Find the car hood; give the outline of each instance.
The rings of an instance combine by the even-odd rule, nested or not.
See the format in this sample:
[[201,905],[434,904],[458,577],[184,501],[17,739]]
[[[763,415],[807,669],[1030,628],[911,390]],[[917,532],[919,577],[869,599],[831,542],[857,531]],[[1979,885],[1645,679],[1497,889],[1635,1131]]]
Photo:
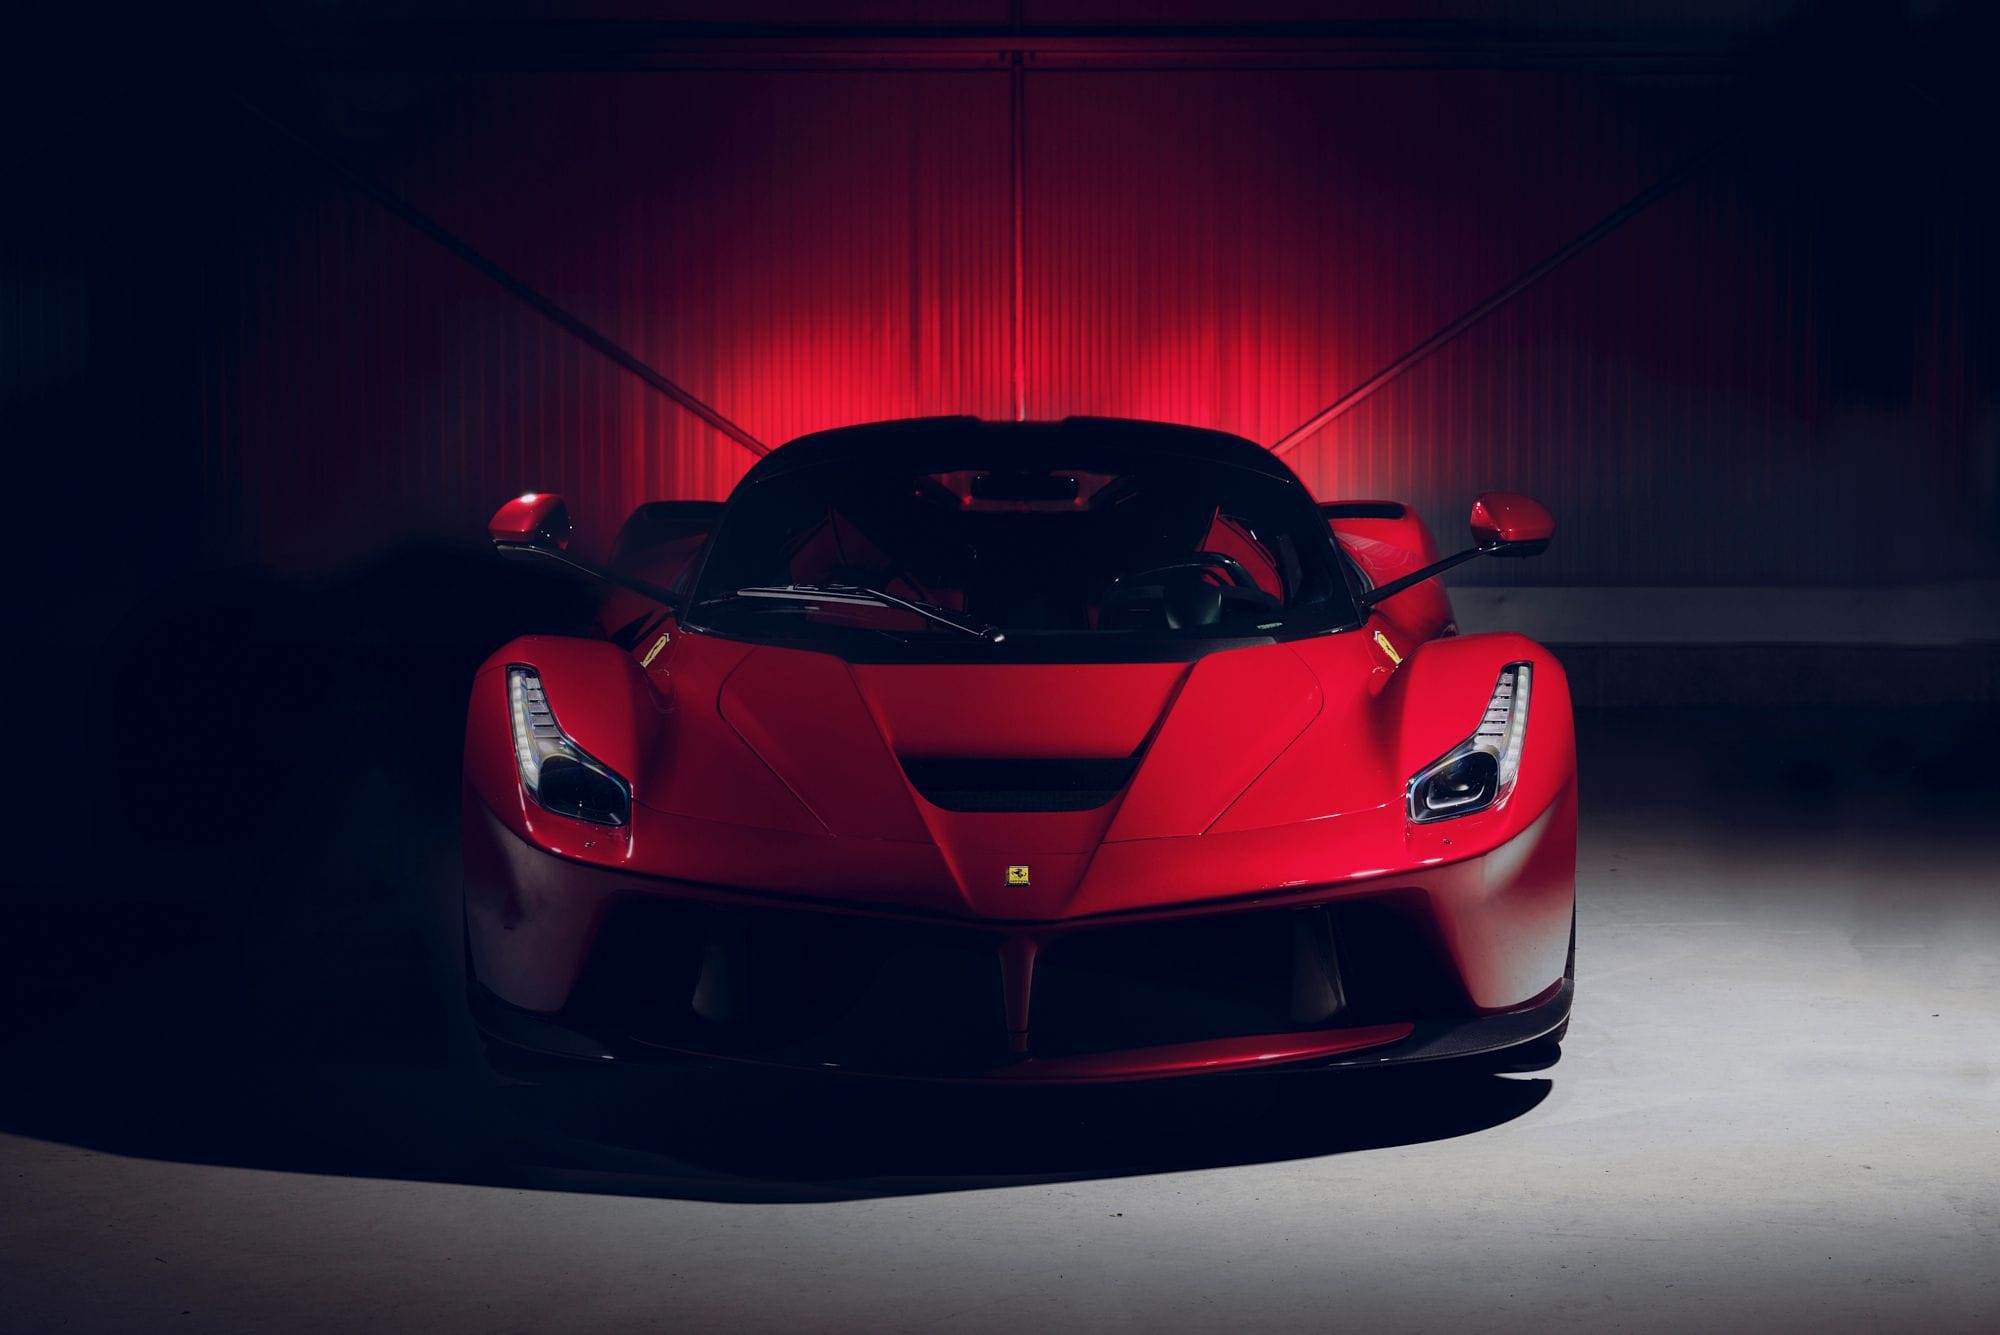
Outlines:
[[[767,829],[773,839],[828,840],[843,861],[869,840],[888,862],[905,865],[912,846],[934,851],[939,909],[996,917],[1063,917],[1078,909],[1077,893],[1094,859],[1111,846],[1198,836],[1258,821],[1245,795],[1308,730],[1338,729],[1365,752],[1371,730],[1368,703],[1382,673],[1359,635],[1321,637],[1305,651],[1288,643],[1222,650],[1190,662],[1110,664],[851,664],[828,654],[684,633],[653,673],[668,708],[655,762],[642,766],[636,800],[671,816]],[[1313,810],[1369,801],[1377,766],[1328,775]],[[1102,804],[1069,810],[1068,778],[1081,769],[1113,792]],[[939,773],[975,776],[942,793],[924,777]]]

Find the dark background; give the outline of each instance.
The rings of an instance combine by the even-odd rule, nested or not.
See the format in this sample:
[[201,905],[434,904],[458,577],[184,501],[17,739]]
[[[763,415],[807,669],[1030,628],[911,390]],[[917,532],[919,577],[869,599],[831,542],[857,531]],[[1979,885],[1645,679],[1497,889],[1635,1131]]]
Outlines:
[[[524,481],[565,490],[589,533],[602,535],[642,498],[723,496],[759,448],[829,425],[927,413],[1130,415],[1200,423],[1276,443],[1318,494],[1407,498],[1454,536],[1472,490],[1506,484],[1542,497],[1565,521],[1564,540],[1539,563],[1465,571],[1466,581],[1567,585],[1898,585],[1996,574],[1994,222],[1976,121],[1992,27],[1947,4],[1385,5],[1401,18],[1311,22],[1300,5],[573,6],[631,22],[563,20],[564,6],[272,5],[58,32],[14,82],[6,237],[10,439],[51,514],[91,513],[106,561],[150,547],[152,578],[205,562],[325,573],[405,539],[465,535]],[[1520,294],[1306,436],[1296,430],[1526,275]],[[506,284],[529,288],[603,342],[581,340]],[[1609,233],[1538,279],[1537,265],[1610,220]],[[725,433],[645,378],[652,376],[737,425]]]
[[[1914,809],[1963,812],[1993,789],[1984,744],[2000,682],[2000,218],[1990,186],[1990,15],[1978,4],[1388,2],[1354,14],[1289,3],[426,4],[269,3],[140,16],[104,11],[17,28],[0,233],[0,385],[16,567],[7,612],[13,838],[0,876],[0,1038],[26,1045],[17,1072],[159,1045],[134,1012],[170,1014],[176,1054],[305,1053],[319,1101],[328,1069],[427,1070],[455,1045],[450,914],[457,760],[469,670],[513,633],[578,624],[589,595],[487,557],[478,541],[493,507],[524,487],[564,491],[590,549],[641,499],[722,496],[761,450],[820,427],[922,413],[1131,415],[1211,425],[1276,445],[1320,497],[1409,499],[1450,547],[1474,492],[1505,487],[1543,499],[1562,527],[1540,561],[1467,565],[1450,578],[1467,629],[1515,625],[1558,646],[1581,703],[1589,798],[1654,800],[1713,815],[1738,797],[1851,820],[1862,791],[1888,773]],[[340,1098],[291,1133],[204,1101],[144,1124],[119,1102],[0,1100],[7,1129],[168,1157],[480,1176],[429,1141],[355,1131],[406,1124],[407,1105]],[[1616,764],[1666,731],[1683,750],[1674,786]]]

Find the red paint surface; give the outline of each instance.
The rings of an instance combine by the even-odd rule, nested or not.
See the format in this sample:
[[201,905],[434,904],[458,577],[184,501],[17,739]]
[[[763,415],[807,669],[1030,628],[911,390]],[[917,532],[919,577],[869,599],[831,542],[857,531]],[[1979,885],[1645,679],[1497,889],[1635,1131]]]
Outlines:
[[857,664],[851,669],[897,755],[909,757],[1031,757],[1110,758],[1134,755],[1154,729],[1165,706],[1190,670],[1186,663],[989,666],[965,665],[945,675],[923,667]]
[[[1346,553],[1358,564],[1374,586],[1384,585],[1433,563],[1440,555],[1430,531],[1416,511],[1406,508],[1400,518],[1336,518],[1329,524]],[[1378,605],[1374,617],[1398,654],[1455,624],[1450,599],[1440,579],[1425,580]]]

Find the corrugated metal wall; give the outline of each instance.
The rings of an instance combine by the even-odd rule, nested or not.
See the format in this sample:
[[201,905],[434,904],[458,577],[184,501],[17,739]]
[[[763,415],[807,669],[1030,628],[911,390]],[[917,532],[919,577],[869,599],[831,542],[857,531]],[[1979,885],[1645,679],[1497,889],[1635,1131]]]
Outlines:
[[[1892,137],[1852,147],[1843,128],[1749,144],[1306,441],[1290,459],[1319,493],[1412,498],[1450,541],[1471,492],[1500,485],[1542,494],[1565,524],[1546,561],[1473,568],[1467,578],[1560,583],[1921,580],[1996,572],[1996,517],[1989,237],[1956,150],[1911,102]],[[1045,71],[1023,77],[1023,376],[1030,416],[1086,412],[1173,418],[1274,440],[1668,170],[1714,128],[1713,88],[1522,71]],[[1001,69],[924,72],[727,71],[379,77],[347,86],[338,149],[480,251],[769,443],[844,422],[935,412],[1011,413],[1015,366],[1011,77]],[[562,487],[597,540],[641,498],[723,495],[751,455],[580,343],[237,108],[204,102],[185,132],[123,142],[128,155],[170,155],[174,190],[145,200],[147,226],[186,242],[146,262],[186,266],[179,337],[199,390],[158,410],[187,414],[206,555],[324,568],[405,534],[474,532],[497,499],[523,486]],[[61,170],[97,172],[105,208],[134,158],[96,149]],[[77,200],[53,194],[36,202],[56,219]],[[1896,195],[1860,207],[1879,181]]]
[[1334,424],[1299,462],[1310,484],[1334,492],[1405,486],[1437,516],[1456,511],[1465,480],[1492,480],[1539,496],[1569,520],[1561,544],[1531,569],[1491,564],[1467,582],[1604,583],[1893,583],[1994,573],[2000,522],[1991,350],[1991,291],[1967,270],[1986,247],[1972,221],[1973,200],[1948,136],[1852,135],[1837,121],[1817,135],[1785,130],[1744,143],[1689,184]]
[[[1004,76],[572,76],[486,80],[405,105],[432,133],[395,142],[367,167],[480,251],[769,443],[837,422],[955,411],[1008,411],[1008,183]],[[211,468],[238,501],[220,520],[269,560],[310,561],[351,517],[346,499],[380,508],[368,536],[450,522],[475,533],[497,500],[525,486],[561,488],[574,497],[583,535],[601,539],[641,498],[723,495],[754,456],[580,343],[259,125],[232,127],[246,157],[239,176],[267,200],[233,199],[211,217],[212,322],[224,332],[206,387]],[[273,182],[296,182],[287,207],[270,208]]]
[[[1064,73],[1030,79],[1029,377],[1032,411],[1128,414],[1201,422],[1272,443],[1677,165],[1708,126],[1686,106],[1578,77],[1518,72],[1264,72]],[[1386,496],[1420,503],[1444,541],[1456,540],[1476,490],[1546,483],[1567,464],[1622,455],[1624,445],[1574,420],[1519,448],[1520,407],[1547,382],[1553,365],[1536,349],[1531,372],[1493,359],[1518,347],[1512,340],[1470,363],[1454,348],[1422,409],[1438,416],[1414,423],[1406,386],[1390,387],[1401,416],[1352,413],[1301,444],[1289,461],[1321,496]],[[1593,565],[1564,558],[1583,549],[1565,539],[1556,556],[1525,573],[1544,582],[1677,578],[1656,549]],[[1550,498],[1580,532],[1614,515],[1590,507],[1603,493],[1586,486]],[[1515,391],[1495,402],[1481,369],[1504,364]],[[1451,431],[1471,411],[1482,416],[1475,429]]]

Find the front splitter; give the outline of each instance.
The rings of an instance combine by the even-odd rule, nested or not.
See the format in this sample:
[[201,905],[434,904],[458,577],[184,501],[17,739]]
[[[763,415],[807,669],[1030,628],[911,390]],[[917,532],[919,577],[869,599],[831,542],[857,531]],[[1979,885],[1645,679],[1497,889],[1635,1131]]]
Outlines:
[[1555,1031],[1570,1016],[1574,982],[1568,977],[1527,1007],[1460,1020],[1405,1022],[1232,1037],[1177,1044],[1047,1057],[1017,1056],[968,1069],[888,1069],[829,1062],[802,1063],[654,1043],[634,1037],[593,1032],[509,1004],[475,982],[469,991],[477,1027],[491,1040],[522,1052],[598,1065],[744,1067],[919,1081],[1007,1085],[1116,1083],[1263,1070],[1350,1069],[1444,1061],[1489,1055],[1531,1043]]

